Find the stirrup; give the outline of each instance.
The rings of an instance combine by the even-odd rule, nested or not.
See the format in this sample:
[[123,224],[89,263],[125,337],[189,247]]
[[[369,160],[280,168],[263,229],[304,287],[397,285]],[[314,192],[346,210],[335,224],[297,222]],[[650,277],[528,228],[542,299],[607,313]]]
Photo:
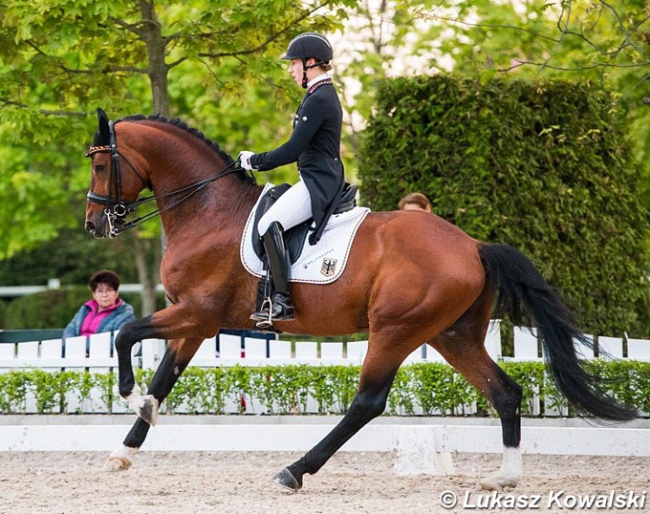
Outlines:
[[273,327],[273,321],[290,321],[294,319],[294,307],[289,297],[287,295],[286,300],[282,299],[279,301],[273,302],[273,298],[279,296],[279,294],[275,294],[270,298],[266,298],[262,305],[261,310],[252,314],[250,318],[257,321],[256,328],[265,329]]
[[270,328],[273,326],[272,313],[272,301],[271,297],[266,297],[262,304],[260,311],[255,312],[251,314],[250,319],[256,321],[256,327],[261,329],[266,328]]

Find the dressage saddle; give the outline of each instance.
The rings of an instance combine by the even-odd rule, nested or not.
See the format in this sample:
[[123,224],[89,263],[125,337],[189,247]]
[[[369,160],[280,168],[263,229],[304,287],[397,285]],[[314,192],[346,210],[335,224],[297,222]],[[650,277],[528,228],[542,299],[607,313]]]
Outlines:
[[[259,220],[268,210],[291,186],[288,182],[273,187],[266,192],[259,201],[254,217],[253,231],[252,235],[253,249],[260,260],[266,264],[267,260],[263,244],[259,233],[257,227]],[[286,247],[292,264],[296,262],[300,256],[304,247],[305,241],[310,231],[313,227],[313,219],[310,219],[288,230],[284,233]],[[340,214],[348,211],[356,206],[356,196],[357,186],[352,184],[346,183],[338,206],[333,214]]]

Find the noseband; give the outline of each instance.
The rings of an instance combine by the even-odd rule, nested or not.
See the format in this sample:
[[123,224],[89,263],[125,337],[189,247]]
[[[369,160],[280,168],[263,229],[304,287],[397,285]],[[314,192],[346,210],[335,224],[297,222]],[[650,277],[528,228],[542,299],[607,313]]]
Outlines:
[[[88,202],[106,206],[104,210],[109,226],[109,237],[113,238],[121,233],[165,212],[181,204],[213,181],[235,172],[242,171],[236,160],[215,175],[176,190],[160,195],[153,195],[131,202],[122,200],[120,157],[126,161],[131,169],[147,189],[152,190],[150,182],[146,181],[131,162],[117,149],[116,133],[114,127],[114,122],[110,121],[109,126],[110,144],[103,146],[91,146],[86,153],[85,157],[90,157],[96,153],[111,153],[111,159],[109,191],[108,195],[97,194],[91,190],[86,194]],[[127,215],[133,212],[136,207],[157,199],[176,195],[184,192],[188,193],[172,205],[162,210],[156,209],[127,223],[126,219]]]

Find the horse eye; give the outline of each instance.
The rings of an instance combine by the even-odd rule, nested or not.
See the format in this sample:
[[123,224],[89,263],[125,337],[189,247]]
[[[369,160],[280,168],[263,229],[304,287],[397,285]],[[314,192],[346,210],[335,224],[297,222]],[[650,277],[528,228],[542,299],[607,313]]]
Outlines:
[[95,167],[95,171],[97,172],[101,172],[105,171],[105,165],[96,165]]

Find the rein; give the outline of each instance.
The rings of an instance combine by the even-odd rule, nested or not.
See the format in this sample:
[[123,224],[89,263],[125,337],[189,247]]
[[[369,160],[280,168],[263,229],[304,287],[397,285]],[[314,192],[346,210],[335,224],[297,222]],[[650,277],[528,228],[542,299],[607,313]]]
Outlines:
[[[100,146],[91,146],[86,153],[85,157],[90,157],[96,153],[111,153],[111,174],[109,190],[109,195],[103,195],[90,191],[86,194],[89,202],[105,205],[104,213],[107,217],[109,225],[109,237],[112,238],[129,229],[133,228],[178,206],[200,191],[209,184],[228,175],[242,171],[236,160],[212,176],[170,192],[158,195],[153,195],[139,199],[133,202],[121,201],[121,180],[120,157],[124,159],[146,188],[151,190],[151,187],[133,165],[117,148],[116,138],[114,128],[114,122],[109,122],[110,134],[110,145]],[[130,221],[126,222],[126,216],[131,213],[139,206],[152,201],[177,195],[182,193],[188,193],[176,202],[162,210],[156,209]],[[111,195],[114,188],[115,196]]]

